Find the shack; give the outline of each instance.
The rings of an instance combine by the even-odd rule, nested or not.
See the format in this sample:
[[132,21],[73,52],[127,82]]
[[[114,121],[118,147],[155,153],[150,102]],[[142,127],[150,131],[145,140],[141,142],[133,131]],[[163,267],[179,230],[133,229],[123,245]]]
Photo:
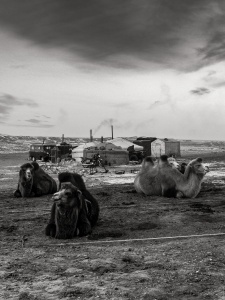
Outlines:
[[51,150],[56,146],[55,142],[45,142],[41,143],[33,143],[30,145],[29,156],[29,160],[39,160],[46,161],[50,159],[51,155]]
[[151,144],[151,155],[155,157],[159,157],[164,154],[168,156],[180,157],[181,156],[180,151],[180,141],[164,138],[166,139],[158,139],[154,140]]
[[150,156],[152,155],[151,146],[152,142],[156,140],[158,138],[154,137],[138,137],[137,139],[132,142],[135,144],[143,147],[144,156]]
[[52,163],[56,163],[57,161],[61,161],[61,159],[71,159],[72,157],[72,145],[65,142],[61,142],[63,143],[56,144],[56,146],[52,149],[51,150],[51,155],[50,159]]
[[71,157],[72,145],[65,142],[64,142],[57,144],[54,142],[44,142],[42,143],[32,143],[30,146],[29,156],[29,160],[33,160],[33,161],[37,160],[46,161],[50,161],[53,163],[57,162],[57,159],[61,160],[62,159]]

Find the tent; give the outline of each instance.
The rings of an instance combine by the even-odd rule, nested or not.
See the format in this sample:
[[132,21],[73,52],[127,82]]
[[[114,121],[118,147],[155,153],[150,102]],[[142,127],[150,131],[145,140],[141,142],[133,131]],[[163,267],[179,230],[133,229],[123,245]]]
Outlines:
[[84,155],[84,150],[87,149],[94,149],[96,148],[98,143],[96,142],[87,142],[89,143],[85,143],[81,144],[77,147],[72,150],[72,158],[76,159],[76,161],[81,162],[82,159]]

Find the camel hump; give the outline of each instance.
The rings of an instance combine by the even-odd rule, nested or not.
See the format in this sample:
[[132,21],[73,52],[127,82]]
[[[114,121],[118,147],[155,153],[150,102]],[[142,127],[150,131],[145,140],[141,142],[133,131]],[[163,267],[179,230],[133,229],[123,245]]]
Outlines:
[[58,178],[60,185],[60,187],[63,182],[70,182],[74,185],[80,190],[82,191],[86,189],[86,187],[82,177],[78,173],[63,172],[58,174]]
[[161,154],[160,159],[162,162],[167,162],[168,160],[168,156],[166,155],[162,155]]
[[21,169],[26,169],[30,168],[33,169],[34,168],[32,164],[30,163],[26,163],[20,166]]
[[151,156],[147,156],[147,158],[146,156],[144,160],[147,164],[148,163],[154,164],[154,162]]
[[34,161],[31,163],[35,171],[39,169],[39,164],[35,161]]

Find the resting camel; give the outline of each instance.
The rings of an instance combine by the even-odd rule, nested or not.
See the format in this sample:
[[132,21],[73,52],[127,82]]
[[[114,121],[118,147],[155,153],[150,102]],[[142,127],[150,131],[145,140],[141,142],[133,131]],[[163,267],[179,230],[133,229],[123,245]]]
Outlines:
[[[62,183],[60,191],[54,194],[53,197],[54,202],[52,206],[50,219],[48,224],[45,230],[46,235],[59,239],[68,239],[72,238],[76,236],[83,236],[89,234],[92,230],[92,226],[96,223],[97,219],[95,215],[95,221],[94,223],[90,209],[90,205],[87,205],[87,201],[80,190],[70,182],[66,183]],[[93,209],[94,211],[98,211],[98,207]],[[96,205],[98,201],[95,201],[94,205]],[[91,202],[91,206],[94,204]]]
[[189,198],[195,198],[198,194],[200,192],[202,180],[205,174],[209,171],[208,168],[203,165],[201,158],[197,158],[191,161],[187,166],[184,174],[174,168],[169,164],[168,159],[166,155],[162,155],[159,160],[160,161],[155,165],[151,157],[146,157],[143,161],[142,166],[140,171],[137,175],[134,182],[134,187],[138,193],[143,193],[147,195],[161,195],[167,197],[175,197],[180,198],[184,197]]
[[59,189],[61,189],[61,185],[66,182],[70,182],[71,183],[80,190],[84,198],[85,198],[86,204],[88,207],[88,211],[90,215],[89,217],[91,222],[91,225],[94,226],[97,222],[99,215],[99,206],[98,202],[87,189],[83,179],[82,176],[76,173],[67,172],[63,172],[59,174],[58,175],[59,185]]
[[23,164],[20,168],[19,175],[19,179],[17,189],[14,193],[15,198],[16,197],[29,197],[40,196],[48,194],[52,194],[56,192],[57,190],[57,185],[55,180],[50,176],[40,167],[39,166],[37,162],[33,162],[31,163],[27,163]]

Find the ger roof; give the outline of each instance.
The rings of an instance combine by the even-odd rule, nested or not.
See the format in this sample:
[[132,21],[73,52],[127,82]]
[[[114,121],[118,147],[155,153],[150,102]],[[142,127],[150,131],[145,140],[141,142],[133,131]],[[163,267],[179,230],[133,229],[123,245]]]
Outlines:
[[130,146],[134,146],[134,150],[139,151],[143,150],[143,147],[135,144],[131,142],[124,138],[118,137],[117,138],[105,141],[107,142],[105,143],[110,143],[116,145],[116,146],[120,146],[122,149],[127,150],[127,148],[132,147]]

